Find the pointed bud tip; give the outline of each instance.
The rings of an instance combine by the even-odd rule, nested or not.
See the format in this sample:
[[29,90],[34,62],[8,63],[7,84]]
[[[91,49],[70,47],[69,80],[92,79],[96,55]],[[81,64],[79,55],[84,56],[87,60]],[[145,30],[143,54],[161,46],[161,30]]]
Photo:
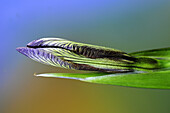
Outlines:
[[15,49],[19,52],[21,52],[23,49],[23,47],[18,47]]
[[22,54],[26,55],[27,53],[27,47],[19,47],[15,49],[17,50],[17,51]]

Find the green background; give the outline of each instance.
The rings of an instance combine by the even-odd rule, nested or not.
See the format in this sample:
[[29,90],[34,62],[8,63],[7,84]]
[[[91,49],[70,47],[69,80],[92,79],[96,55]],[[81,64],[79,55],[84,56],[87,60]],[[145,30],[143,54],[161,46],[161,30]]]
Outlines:
[[0,80],[0,113],[170,113],[170,90],[148,89],[123,87],[117,86],[86,83],[74,80],[70,80],[51,78],[44,78],[32,76],[34,73],[61,72],[68,72],[77,73],[81,71],[73,71],[44,65],[33,61],[18,53],[15,49],[17,47],[24,46],[31,41],[43,37],[61,37],[70,40],[86,43],[110,47],[122,50],[122,51],[131,52],[150,49],[166,47],[170,47],[170,1],[166,0],[86,0],[27,0],[23,1],[15,0],[8,0],[10,1],[1,0],[0,15],[1,13],[0,23],[1,45],[0,43],[1,53],[0,57],[1,61],[0,67],[1,71]]

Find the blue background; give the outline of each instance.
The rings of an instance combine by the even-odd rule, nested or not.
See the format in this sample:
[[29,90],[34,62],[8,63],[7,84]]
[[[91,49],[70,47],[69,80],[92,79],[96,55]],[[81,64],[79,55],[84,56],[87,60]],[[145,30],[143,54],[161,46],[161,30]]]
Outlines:
[[123,51],[130,52],[149,49],[165,47],[169,47],[170,43],[170,1],[166,0],[0,0],[0,42],[0,73],[0,97],[3,101],[0,101],[2,113],[41,113],[54,112],[67,113],[65,112],[74,113],[105,113],[137,113],[149,112],[160,113],[166,113],[170,111],[169,107],[170,97],[170,90],[139,89],[115,86],[85,83],[73,80],[69,80],[48,78],[38,78],[33,76],[33,73],[56,72],[79,72],[44,65],[33,61],[18,53],[15,49],[17,47],[24,46],[31,41],[43,37],[61,37],[70,40],[115,48]]

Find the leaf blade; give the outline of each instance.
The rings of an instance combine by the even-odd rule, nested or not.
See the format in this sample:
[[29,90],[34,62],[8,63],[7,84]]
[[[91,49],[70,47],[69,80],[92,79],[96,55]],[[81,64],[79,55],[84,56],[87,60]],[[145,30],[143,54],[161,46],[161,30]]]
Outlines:
[[151,88],[166,89],[170,89],[170,71],[164,71],[160,72],[150,73],[132,74],[125,75],[113,76],[104,76],[101,78],[89,79],[88,79],[84,81],[96,83],[107,84],[123,86],[135,87],[146,88]]
[[[77,74],[71,73],[68,74],[64,73],[52,73],[50,74],[54,76],[50,76],[52,77],[63,78],[63,77],[67,79],[74,79],[86,82],[94,83],[105,84],[115,85],[122,86],[134,87],[143,88],[148,88],[165,89],[170,89],[170,70],[165,70],[167,71],[160,71],[149,73],[145,73],[131,74],[133,73],[127,74],[107,74],[106,76],[106,73],[87,73],[82,76],[82,74]],[[41,74],[37,76],[44,76]]]

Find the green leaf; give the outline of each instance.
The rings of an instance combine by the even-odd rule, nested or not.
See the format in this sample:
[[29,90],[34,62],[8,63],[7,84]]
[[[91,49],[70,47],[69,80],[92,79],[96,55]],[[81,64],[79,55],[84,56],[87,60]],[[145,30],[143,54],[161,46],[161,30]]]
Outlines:
[[137,56],[146,56],[160,58],[169,57],[170,59],[170,47],[167,48],[155,49],[142,51],[130,53],[130,55]]
[[89,77],[96,77],[106,75],[106,73],[46,73],[42,74],[38,74],[34,76],[50,77],[64,78],[73,79],[85,79]]
[[122,86],[134,87],[145,88],[151,88],[166,89],[170,89],[170,70],[166,70],[164,71],[160,71],[148,73],[134,73],[118,74],[94,73],[74,74],[76,73],[49,73],[36,75],[36,76],[49,77],[63,78],[70,79],[74,79],[87,82],[95,83],[106,84]]

